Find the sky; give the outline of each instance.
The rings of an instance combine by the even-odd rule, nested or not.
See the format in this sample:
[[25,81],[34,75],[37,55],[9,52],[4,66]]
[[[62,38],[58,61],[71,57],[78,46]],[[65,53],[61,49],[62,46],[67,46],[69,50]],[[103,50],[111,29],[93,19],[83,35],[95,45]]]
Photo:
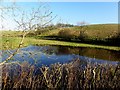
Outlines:
[[[67,23],[76,25],[78,21],[79,22],[80,22],[84,21],[88,23],[89,24],[99,24],[114,23],[118,23],[118,3],[116,2],[46,2],[45,4],[49,10],[53,12],[52,15],[54,16],[58,15],[56,16],[58,17],[53,20],[53,24],[58,23]],[[0,21],[0,25],[1,23],[5,28],[3,29],[14,29],[12,28],[16,26],[16,25],[12,18],[14,18],[7,15],[8,14],[12,12],[8,11],[6,15],[6,19],[2,21]],[[22,10],[26,10],[26,13],[30,13],[29,12],[31,8],[36,7],[39,5],[38,2],[17,2],[17,5],[21,7]],[[19,10],[15,12],[18,14],[18,18],[20,18],[20,14]],[[6,3],[6,2],[2,5],[7,5],[8,4],[9,6],[11,2],[7,2],[7,4]],[[28,17],[30,17],[29,15]]]
[[68,2],[61,3],[63,2],[59,3],[58,2],[56,3],[52,3],[50,4],[51,8],[52,11],[59,16],[60,16],[63,21],[66,22],[73,24],[77,24],[76,23],[81,21],[85,21],[91,24],[98,24],[102,23],[100,24],[107,23],[118,23],[118,3],[114,2],[72,2],[66,3]]
[[22,2],[36,2],[40,1],[47,2],[119,2],[119,0],[3,0],[1,1],[9,2],[13,1]]

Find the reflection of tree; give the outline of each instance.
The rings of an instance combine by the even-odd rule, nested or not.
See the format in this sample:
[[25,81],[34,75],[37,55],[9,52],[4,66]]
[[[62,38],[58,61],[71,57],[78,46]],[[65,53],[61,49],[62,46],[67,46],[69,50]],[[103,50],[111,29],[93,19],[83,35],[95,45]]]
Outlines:
[[116,60],[119,61],[120,61],[120,51],[111,51],[109,52],[111,56],[111,60],[115,60],[116,62]]
[[70,51],[68,47],[62,47],[60,46],[56,49],[58,49],[57,55],[64,55],[62,54],[66,55],[64,54],[69,54],[69,50]]
[[57,47],[53,46],[46,46],[43,51],[46,55],[51,55],[57,53],[58,49],[57,51]]
[[79,53],[80,56],[84,56],[98,59],[109,60],[113,60],[118,61],[120,57],[120,52],[116,51],[105,50],[101,49],[90,48],[80,47],[82,48],[78,47],[73,47],[59,46],[48,46],[45,50],[44,48],[44,53],[46,53],[48,55],[53,55],[51,54],[60,55],[65,55],[74,54],[78,55]]
[[79,55],[84,56],[85,54],[88,50],[87,48],[79,48]]
[[60,55],[65,54],[63,55],[68,54],[78,54],[79,50],[77,48],[73,47],[69,47],[61,46],[63,47],[59,46],[58,49],[57,55]]
[[120,58],[119,54],[120,56],[120,52],[107,50],[100,49],[90,48],[81,48],[79,54],[80,55],[81,55],[93,58],[107,60],[113,60],[118,61],[119,57]]

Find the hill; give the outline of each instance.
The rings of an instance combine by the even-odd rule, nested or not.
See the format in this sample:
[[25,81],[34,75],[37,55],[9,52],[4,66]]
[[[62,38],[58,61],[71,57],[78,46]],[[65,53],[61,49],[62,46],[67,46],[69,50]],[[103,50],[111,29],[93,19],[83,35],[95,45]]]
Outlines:
[[82,26],[76,26],[72,27],[62,28],[50,30],[45,31],[39,34],[37,33],[40,32],[42,31],[38,31],[35,33],[39,35],[38,36],[39,38],[50,39],[64,40],[67,41],[82,42],[97,44],[101,44],[114,45],[119,45],[119,42],[118,41],[120,36],[118,30],[118,24],[99,24],[95,25],[89,25],[81,27]]
[[[35,31],[31,31],[26,37],[24,41],[24,46],[33,45],[58,45],[67,46],[84,47],[88,47],[101,48],[113,50],[120,50],[120,34],[118,32],[118,25],[116,24],[101,24],[97,25],[89,25],[82,28],[79,26],[67,27],[57,28],[49,29],[49,28],[42,30]],[[2,49],[6,49],[6,46],[9,46],[10,48],[14,48],[18,47],[18,45],[21,39],[20,37],[22,36],[23,32],[19,31],[0,31],[1,35],[2,46],[1,47]]]

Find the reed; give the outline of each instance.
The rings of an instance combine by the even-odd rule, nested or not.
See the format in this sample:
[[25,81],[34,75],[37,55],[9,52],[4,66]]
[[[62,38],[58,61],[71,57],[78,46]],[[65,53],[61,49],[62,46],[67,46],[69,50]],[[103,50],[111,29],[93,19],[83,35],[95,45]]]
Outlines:
[[20,64],[14,63],[9,64],[5,64],[3,65],[2,80],[2,90],[7,89],[20,88],[24,89],[31,88],[33,89],[38,88],[46,89],[50,88],[67,89],[85,89],[90,88],[88,89],[105,88],[120,88],[120,82],[119,84],[120,78],[120,66],[118,65],[99,64],[95,64],[87,63],[85,66],[80,63],[82,62],[78,59],[68,63],[62,64],[59,63],[53,64],[49,67],[45,66],[40,67],[36,67],[33,65],[29,65],[29,63],[25,62]]

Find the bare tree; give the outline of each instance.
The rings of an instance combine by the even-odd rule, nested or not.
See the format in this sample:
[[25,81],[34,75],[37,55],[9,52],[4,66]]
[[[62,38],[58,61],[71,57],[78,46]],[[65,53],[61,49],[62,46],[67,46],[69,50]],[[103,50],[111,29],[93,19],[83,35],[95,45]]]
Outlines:
[[80,26],[80,30],[81,29],[79,33],[79,38],[82,42],[84,40],[86,36],[85,32],[86,32],[85,28],[87,28],[87,25],[88,23],[84,21],[80,22],[77,22],[77,25]]
[[[22,30],[24,32],[22,36],[21,40],[18,46],[18,47],[15,52],[13,52],[10,56],[9,55],[7,59],[0,63],[0,65],[2,65],[6,63],[8,61],[17,53],[18,53],[19,50],[23,44],[25,36],[29,33],[29,32],[34,30],[34,31],[41,27],[45,27],[47,25],[51,22],[53,22],[51,21],[57,17],[55,15],[53,18],[52,13],[48,8],[47,10],[44,3],[41,4],[39,1],[38,4],[39,2],[39,6],[36,8],[29,9],[32,11],[28,11],[20,10],[20,8],[12,7],[14,6],[6,7],[5,9],[5,7],[1,9],[0,9],[3,13],[5,10],[12,10],[11,13],[12,16],[14,20],[17,24],[18,25],[17,28],[18,30]],[[2,14],[2,19],[4,19],[4,17]],[[18,16],[18,11],[20,11],[19,14]],[[17,14],[16,12],[17,9]]]
[[77,22],[77,25],[81,27],[82,28],[83,28],[88,25],[88,23],[84,21],[80,21],[82,22]]
[[[2,51],[1,53],[0,60],[1,58],[0,65],[0,88],[2,88],[2,66],[7,63],[10,59],[18,53],[20,49],[23,45],[24,39],[27,34],[31,31],[41,30],[39,29],[42,27],[44,27],[52,22],[56,17],[57,16],[52,16],[52,12],[48,9],[50,8],[46,9],[46,6],[45,8],[44,3],[41,4],[40,2],[39,5],[37,8],[32,8],[31,11],[25,11],[23,10],[25,9],[21,10],[20,9],[16,4],[15,2],[11,2],[13,3],[9,6],[0,5],[0,13],[1,25],[1,29],[4,29],[4,25],[1,23],[6,19],[8,19],[4,16],[6,15],[8,16],[8,13],[7,12],[12,12],[10,13],[9,14],[10,14],[9,17],[13,17],[13,19],[17,26],[17,30],[22,30],[23,32],[23,33],[20,43],[19,43],[17,48],[14,52],[10,52],[10,51],[11,50],[6,50],[11,53],[10,54],[6,59],[2,61]],[[16,64],[20,65],[17,61]],[[0,4],[2,4],[2,1],[0,1]],[[19,14],[18,16],[18,12],[19,10]]]

